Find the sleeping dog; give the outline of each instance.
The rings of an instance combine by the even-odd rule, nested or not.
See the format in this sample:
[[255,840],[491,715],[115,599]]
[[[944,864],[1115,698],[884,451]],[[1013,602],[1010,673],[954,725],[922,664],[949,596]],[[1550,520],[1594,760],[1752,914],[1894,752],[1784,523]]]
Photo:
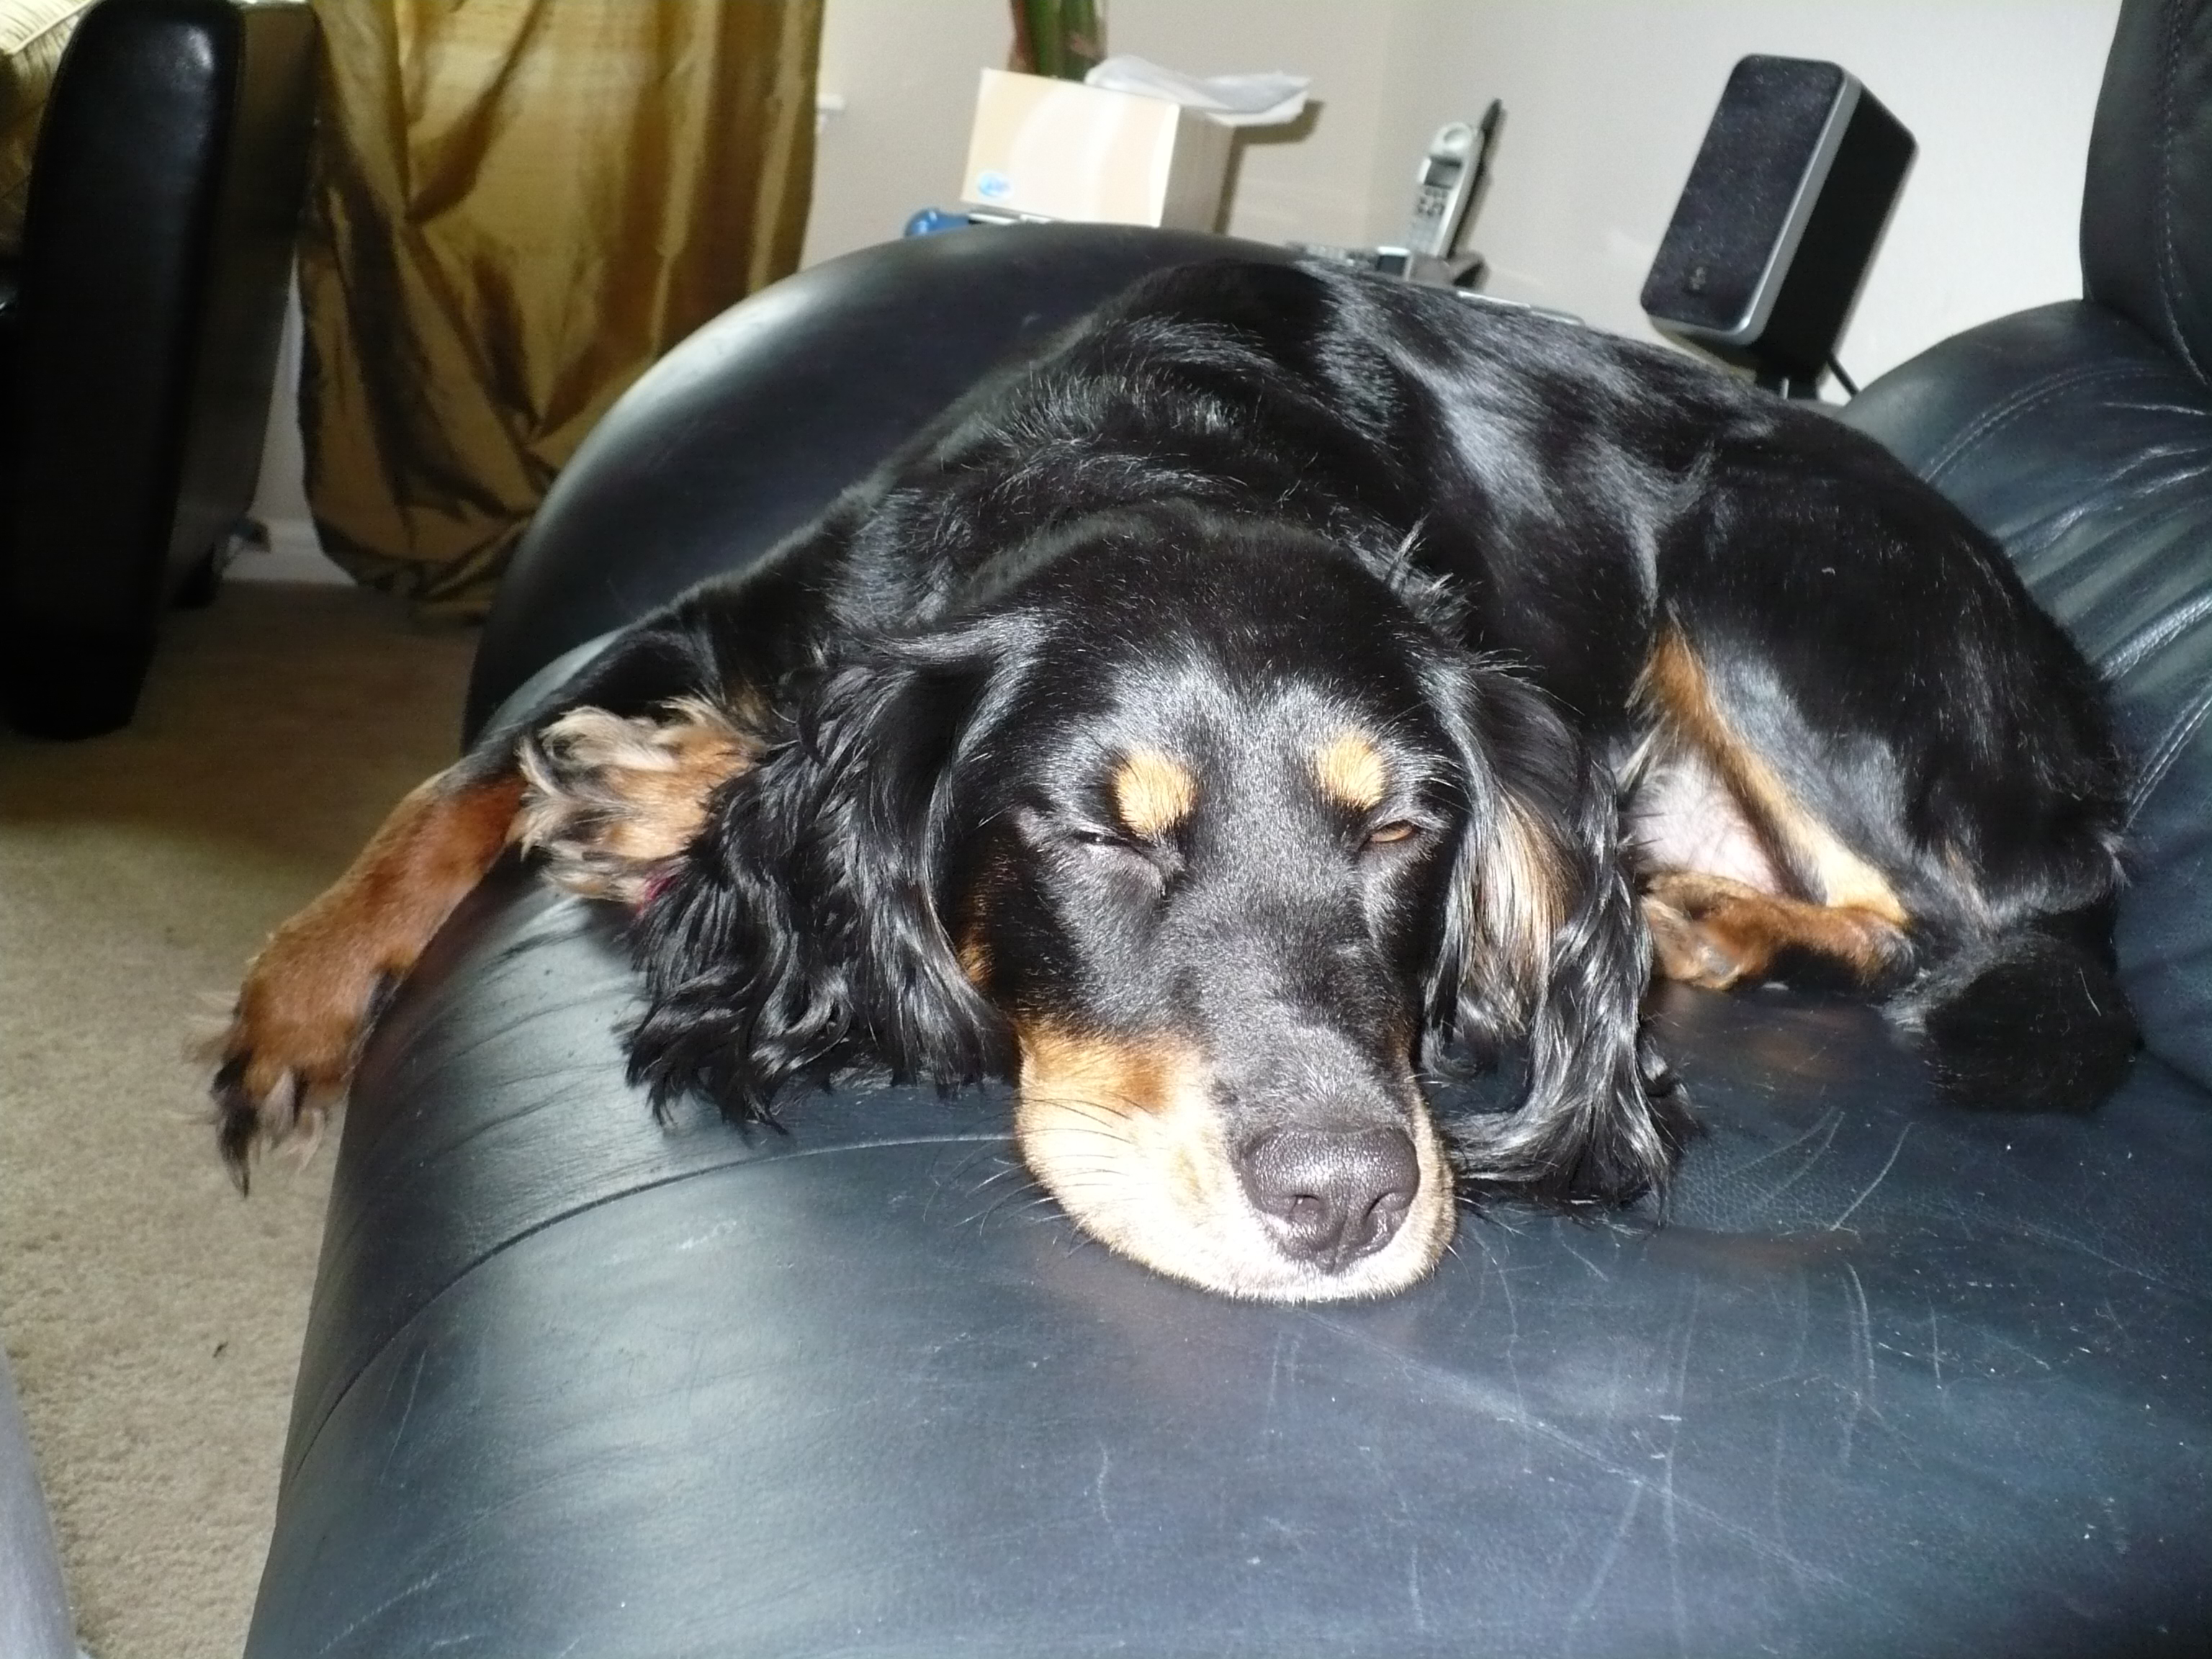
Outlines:
[[[1717,988],[1785,981],[1872,998],[1924,1048],[1940,1091],[1972,1106],[2079,1109],[2115,1085],[2136,1044],[2110,951],[2124,777],[2094,676],[1988,538],[1866,438],[1668,352],[1439,292],[1313,268],[1224,263],[1160,273],[978,389],[755,568],[698,586],[627,630],[567,685],[408,796],[336,885],[278,930],[249,969],[216,1084],[222,1148],[242,1180],[252,1150],[309,1127],[337,1096],[380,997],[495,859],[519,846],[561,887],[627,908],[646,1004],[628,1039],[631,1073],[659,1104],[691,1090],[754,1118],[795,1087],[859,1068],[949,1084],[1011,1075],[1020,1154],[1081,1229],[1158,1271],[1233,1296],[1293,1302],[1385,1294],[1414,1282],[1445,1250],[1460,1197],[1602,1206],[1664,1187],[1690,1123],[1639,1012],[1652,974]],[[1518,1108],[1439,1127],[1422,1089],[1449,1050],[1481,1058],[1526,1054]]]

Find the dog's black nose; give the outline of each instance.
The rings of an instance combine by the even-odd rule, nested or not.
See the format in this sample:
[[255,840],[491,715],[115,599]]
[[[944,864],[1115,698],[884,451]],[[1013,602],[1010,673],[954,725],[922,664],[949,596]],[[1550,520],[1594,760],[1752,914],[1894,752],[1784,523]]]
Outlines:
[[1249,1143],[1239,1160],[1240,1175],[1248,1194],[1285,1252],[1334,1271],[1384,1246],[1403,1222],[1420,1183],[1420,1170],[1411,1137],[1394,1127],[1334,1132],[1295,1127],[1273,1131]]

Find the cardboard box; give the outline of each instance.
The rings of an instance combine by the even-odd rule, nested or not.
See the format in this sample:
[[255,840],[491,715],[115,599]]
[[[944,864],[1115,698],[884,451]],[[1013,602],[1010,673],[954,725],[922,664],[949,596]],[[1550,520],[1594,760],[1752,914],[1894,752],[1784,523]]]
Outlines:
[[1206,115],[1164,99],[1091,88],[1077,82],[986,69],[982,73],[962,191],[962,201],[974,206],[1042,218],[1212,229],[1219,214],[1230,159],[1231,130]]

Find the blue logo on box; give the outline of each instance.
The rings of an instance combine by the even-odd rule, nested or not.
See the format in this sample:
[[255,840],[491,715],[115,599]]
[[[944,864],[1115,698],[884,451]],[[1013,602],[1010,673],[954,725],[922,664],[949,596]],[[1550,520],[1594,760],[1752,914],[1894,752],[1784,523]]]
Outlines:
[[975,192],[978,197],[988,201],[995,201],[1010,195],[1013,187],[1012,180],[1006,174],[995,170],[987,170],[978,174],[975,180]]

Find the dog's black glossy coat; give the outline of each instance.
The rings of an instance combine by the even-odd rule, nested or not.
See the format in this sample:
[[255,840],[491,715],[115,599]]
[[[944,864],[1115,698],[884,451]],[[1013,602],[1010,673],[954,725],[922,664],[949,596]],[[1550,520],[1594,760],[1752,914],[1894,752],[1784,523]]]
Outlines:
[[[1330,1085],[1348,1097],[1455,1033],[1480,1051],[1528,1038],[1530,1090],[1518,1112],[1477,1121],[1460,1150],[1463,1177],[1554,1200],[1625,1199],[1663,1179],[1685,1121],[1640,1034],[1648,953],[1617,807],[1639,726],[1637,690],[1662,632],[1688,642],[1745,743],[1893,887],[1910,918],[1896,1000],[1958,1096],[1991,1104],[2085,1106],[2115,1082],[2134,1042],[2107,945],[2123,779],[2092,676],[1986,538],[1866,439],[1668,353],[1449,295],[1304,268],[1218,264],[1148,278],[1037,360],[989,381],[751,572],[699,587],[631,629],[575,682],[477,752],[501,764],[520,734],[579,703],[632,714],[702,690],[744,711],[767,744],[760,765],[720,792],[711,826],[636,923],[652,1001],[632,1042],[635,1069],[660,1096],[698,1087],[740,1113],[764,1110],[786,1083],[861,1063],[956,1082],[1006,1068],[1010,1013],[1121,1031],[1179,1020],[1207,1046],[1235,1048],[1238,994],[1177,995],[1248,957],[1291,965],[1246,989],[1333,1024],[1361,1059]],[[1357,826],[1315,824],[1247,848],[1251,864],[1311,872],[1298,902],[1244,902],[1238,952],[1183,951],[1166,987],[1143,977],[1144,951],[1110,948],[1115,905],[1081,891],[1099,823],[1069,756],[1109,754],[1161,716],[1233,732],[1256,687],[1318,704],[1386,735],[1419,843],[1354,876],[1322,875],[1335,836],[1358,866]],[[1490,860],[1504,818],[1532,827],[1555,887],[1556,927],[1515,933]],[[953,935],[972,921],[987,934],[988,976],[963,970]],[[1182,849],[1121,845],[1167,891]],[[1336,944],[1357,966],[1290,984]],[[1227,878],[1200,888],[1237,911]]]

